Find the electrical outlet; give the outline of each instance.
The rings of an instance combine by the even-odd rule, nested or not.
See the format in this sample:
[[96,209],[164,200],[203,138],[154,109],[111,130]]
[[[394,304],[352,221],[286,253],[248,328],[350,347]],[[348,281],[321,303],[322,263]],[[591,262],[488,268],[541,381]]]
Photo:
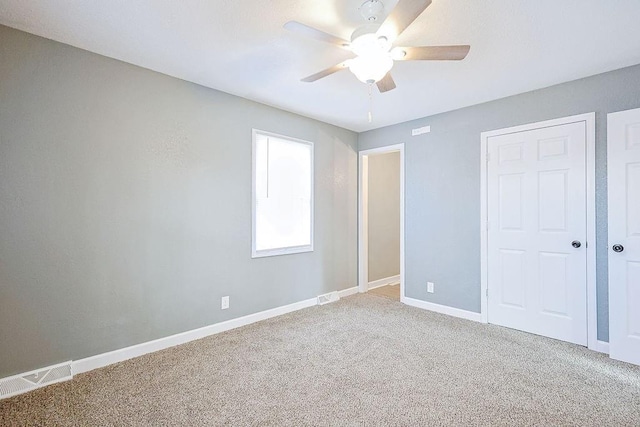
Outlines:
[[229,296],[223,296],[221,299],[221,309],[228,309],[229,307]]
[[432,282],[427,282],[427,292],[430,293],[434,293],[434,283]]

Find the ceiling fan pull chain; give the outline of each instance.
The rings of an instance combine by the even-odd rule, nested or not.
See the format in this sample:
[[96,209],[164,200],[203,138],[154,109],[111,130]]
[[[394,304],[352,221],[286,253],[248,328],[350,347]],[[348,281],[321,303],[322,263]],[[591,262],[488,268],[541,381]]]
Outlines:
[[369,123],[372,123],[372,108],[373,104],[372,95],[372,88],[373,84],[369,82],[368,86],[369,106],[368,119]]

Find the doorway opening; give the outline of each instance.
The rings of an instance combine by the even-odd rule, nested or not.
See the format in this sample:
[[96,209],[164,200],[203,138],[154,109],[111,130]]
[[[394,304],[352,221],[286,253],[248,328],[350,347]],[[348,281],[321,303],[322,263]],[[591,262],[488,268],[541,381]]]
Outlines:
[[362,293],[370,291],[374,294],[403,302],[405,297],[404,264],[404,143],[359,152],[359,235],[358,290]]

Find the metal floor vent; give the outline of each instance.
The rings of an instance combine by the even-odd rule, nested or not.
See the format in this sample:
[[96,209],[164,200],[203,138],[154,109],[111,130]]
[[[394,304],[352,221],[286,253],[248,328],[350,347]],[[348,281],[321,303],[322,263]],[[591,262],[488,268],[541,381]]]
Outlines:
[[337,291],[336,291],[318,296],[318,305],[322,305],[333,302],[337,301],[340,299],[339,295]]
[[34,389],[59,382],[68,380],[72,378],[72,372],[71,361],[59,364],[6,378],[0,380],[0,399],[6,398],[27,392]]

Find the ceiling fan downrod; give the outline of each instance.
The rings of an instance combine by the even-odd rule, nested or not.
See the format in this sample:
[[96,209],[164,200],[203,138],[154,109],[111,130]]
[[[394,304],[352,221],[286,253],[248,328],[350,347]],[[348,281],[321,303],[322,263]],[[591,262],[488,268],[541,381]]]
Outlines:
[[384,12],[384,6],[382,2],[378,0],[367,0],[360,6],[359,11],[361,15],[366,21],[370,22],[374,22],[378,21]]

